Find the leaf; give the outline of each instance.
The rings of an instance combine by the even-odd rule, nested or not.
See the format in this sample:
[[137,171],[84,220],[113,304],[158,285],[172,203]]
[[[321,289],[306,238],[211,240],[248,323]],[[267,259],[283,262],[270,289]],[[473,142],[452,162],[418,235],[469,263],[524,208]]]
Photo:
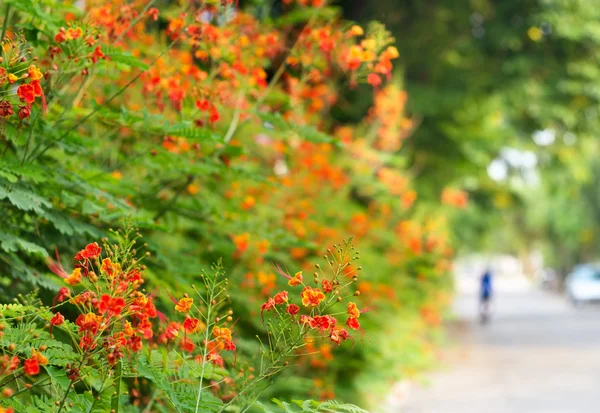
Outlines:
[[187,138],[201,140],[205,140],[210,139],[214,141],[222,141],[223,138],[215,133],[215,132],[208,128],[195,126],[190,122],[183,122],[170,125],[165,125],[163,129],[165,134],[170,135],[179,136]]
[[[334,400],[323,402],[312,400],[293,400],[294,405],[284,401],[274,398],[271,401],[286,413],[298,413],[302,412],[319,413],[368,413],[367,411],[357,406],[350,404],[338,402]],[[260,409],[264,413],[278,413],[278,411],[273,409],[269,406],[257,401],[253,404]],[[299,410],[293,405],[299,406],[300,410]]]
[[44,208],[51,208],[51,203],[45,199],[30,191],[18,188],[12,188],[10,189],[4,186],[0,185],[0,200],[6,199],[14,206],[19,209],[26,211],[34,211],[38,213],[44,213]]
[[70,379],[68,378],[64,369],[59,369],[55,367],[51,366],[45,366],[45,369],[48,374],[53,382],[57,384],[63,391],[66,391],[70,384]]
[[0,248],[7,252],[15,252],[19,250],[27,253],[39,255],[43,257],[49,256],[47,252],[43,247],[23,239],[7,233],[0,233]]

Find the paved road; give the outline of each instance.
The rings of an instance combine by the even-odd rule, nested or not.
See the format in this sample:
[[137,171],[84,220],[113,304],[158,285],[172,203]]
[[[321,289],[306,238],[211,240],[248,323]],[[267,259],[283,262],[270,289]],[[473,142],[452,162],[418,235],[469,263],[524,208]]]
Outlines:
[[455,330],[455,346],[446,356],[443,370],[432,375],[429,385],[409,389],[403,406],[395,409],[396,413],[600,413],[600,309],[596,307],[573,309],[562,298],[537,290],[521,277],[497,277],[496,282],[496,300],[493,319],[490,325],[480,326],[476,321],[477,299],[472,287],[477,285],[476,280],[458,280],[458,296],[454,307],[463,327]]

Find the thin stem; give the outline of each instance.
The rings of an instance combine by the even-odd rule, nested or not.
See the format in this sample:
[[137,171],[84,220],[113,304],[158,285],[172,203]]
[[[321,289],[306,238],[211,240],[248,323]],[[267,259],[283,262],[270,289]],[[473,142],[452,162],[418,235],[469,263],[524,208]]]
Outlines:
[[119,360],[116,367],[116,374],[115,393],[112,398],[111,405],[111,412],[118,413],[119,411],[120,399],[120,395],[121,397],[120,391],[122,379],[122,362],[123,361]]
[[[207,308],[205,338],[204,342],[206,343],[204,347],[201,373],[198,390],[197,398],[196,402],[195,413],[198,413],[200,404],[202,397],[203,380],[205,371],[206,361],[208,349],[208,345],[210,332],[209,330],[211,317],[212,307],[211,303]],[[216,277],[212,281],[212,286],[210,287],[208,292],[210,296],[207,302],[212,303],[214,294],[215,283]]]
[[16,380],[25,375],[24,371],[23,373],[19,374],[20,375],[15,375],[10,379],[1,384],[0,383],[0,388],[1,388],[7,385],[13,381]]

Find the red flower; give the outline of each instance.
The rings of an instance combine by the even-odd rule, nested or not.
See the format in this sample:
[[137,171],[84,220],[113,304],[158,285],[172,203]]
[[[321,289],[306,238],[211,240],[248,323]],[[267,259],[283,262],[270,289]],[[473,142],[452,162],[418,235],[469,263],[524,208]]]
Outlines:
[[75,260],[80,261],[87,259],[95,259],[99,257],[101,253],[102,249],[96,242],[88,244],[84,249],[83,249],[75,256]]
[[57,312],[51,319],[50,321],[52,325],[58,326],[64,323],[65,319],[63,315],[59,312]]
[[7,100],[3,100],[1,101],[0,102],[0,116],[3,117],[7,117],[13,115],[14,113],[12,106]]
[[93,337],[92,337],[88,335],[84,335],[80,340],[79,347],[84,350],[93,349],[96,347]]
[[17,94],[22,102],[25,102],[29,104],[33,103],[35,100],[35,92],[34,87],[30,84],[22,84],[24,85],[20,85],[17,89]]
[[150,321],[146,318],[143,318],[137,325],[137,330],[145,339],[149,339],[152,338],[153,334],[152,325]]
[[356,317],[349,317],[346,323],[347,326],[352,329],[357,330],[360,328],[360,325]]
[[1,374],[5,374],[7,372],[12,372],[18,368],[20,361],[18,357],[14,355],[11,359],[8,355],[4,355],[0,357],[0,370]]
[[315,328],[324,331],[334,327],[336,323],[336,321],[334,317],[327,315],[325,316],[315,316],[310,322],[310,324],[311,328]]
[[31,359],[26,359],[24,362],[24,370],[27,375],[34,376],[40,373],[40,368],[39,364],[37,360],[33,358],[29,358]]
[[150,17],[155,21],[159,20],[158,19],[159,11],[157,8],[150,8],[147,12]]
[[100,46],[97,46],[94,50],[89,56],[93,63],[95,63],[100,59],[106,58],[103,52],[102,51]]
[[340,343],[346,340],[347,340],[349,336],[348,331],[341,327],[333,327],[330,333],[330,337],[331,341],[337,345],[342,344]]
[[100,313],[104,313],[108,311],[109,316],[114,316],[119,315],[125,306],[125,302],[123,298],[119,297],[111,297],[106,294],[101,296],[100,300],[95,303],[96,308]]
[[275,303],[280,305],[281,304],[287,303],[288,299],[288,295],[287,291],[281,291],[275,295],[273,299]]
[[70,292],[68,288],[66,287],[61,287],[59,290],[59,292],[55,300],[59,302],[63,302],[65,300],[70,297]]
[[222,357],[218,354],[214,352],[210,352],[206,357],[206,361],[210,362],[211,363],[220,367],[223,367],[223,361]]
[[380,76],[378,74],[374,73],[370,73],[367,77],[367,82],[372,86],[375,88],[381,85],[382,81]]
[[19,118],[22,120],[28,118],[31,114],[31,107],[29,106],[20,106],[18,113]]
[[322,286],[324,291],[328,293],[332,292],[333,288],[333,284],[331,281],[323,279],[322,282]]
[[142,350],[142,342],[140,337],[138,336],[134,336],[129,338],[128,343],[128,348],[132,351],[137,352]]
[[268,300],[262,305],[261,306],[261,318],[264,312],[264,311],[268,311],[273,308],[274,308],[276,304],[273,298],[268,298]]
[[167,339],[172,340],[176,337],[178,336],[179,330],[180,327],[178,323],[174,322],[171,322],[167,327],[165,333]]
[[287,313],[293,316],[294,315],[298,314],[298,313],[300,310],[299,306],[298,306],[295,304],[289,304],[286,311],[287,311]]
[[194,333],[199,330],[200,330],[203,325],[197,318],[186,317],[186,318],[183,323],[183,327],[186,333]]
[[227,351],[236,351],[236,347],[234,343],[230,340],[229,340],[225,342],[225,344],[224,349]]

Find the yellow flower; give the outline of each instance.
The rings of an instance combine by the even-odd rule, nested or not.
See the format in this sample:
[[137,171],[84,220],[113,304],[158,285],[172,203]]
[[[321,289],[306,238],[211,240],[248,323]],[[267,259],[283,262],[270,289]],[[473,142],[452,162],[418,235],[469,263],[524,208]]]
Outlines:
[[350,34],[354,36],[361,36],[365,33],[364,32],[363,28],[357,25],[353,25],[350,30]]
[[528,29],[527,34],[530,39],[535,42],[539,41],[543,38],[543,34],[542,30],[537,27],[532,27]]

